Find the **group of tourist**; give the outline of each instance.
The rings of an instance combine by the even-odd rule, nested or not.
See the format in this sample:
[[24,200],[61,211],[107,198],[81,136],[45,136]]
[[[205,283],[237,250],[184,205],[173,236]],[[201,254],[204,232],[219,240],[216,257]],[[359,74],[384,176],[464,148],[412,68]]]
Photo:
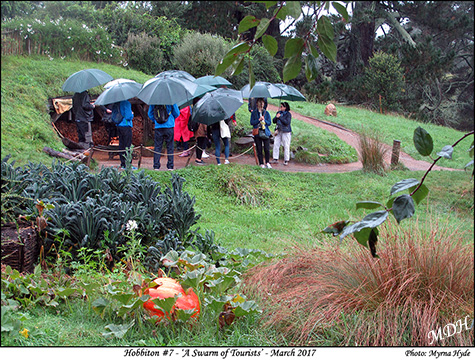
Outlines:
[[[217,164],[221,166],[221,141],[224,145],[224,164],[229,164],[231,130],[231,126],[236,123],[235,115],[228,119],[224,119],[208,126],[202,123],[193,131],[188,127],[188,123],[192,116],[193,106],[186,106],[181,111],[176,104],[173,105],[149,105],[148,116],[154,123],[154,154],[153,169],[159,171],[163,145],[165,144],[167,155],[167,170],[174,170],[174,144],[183,145],[183,151],[179,156],[190,156],[189,141],[194,137],[196,141],[196,165],[204,165],[203,158],[209,157],[205,151],[211,138],[215,146],[215,156]],[[279,110],[273,120],[267,110],[267,98],[250,98],[248,106],[250,117],[250,123],[253,127],[253,134],[259,165],[263,168],[272,168],[271,163],[278,164],[280,146],[284,147],[284,165],[288,165],[290,158],[291,128],[291,119],[290,108],[288,102],[281,102]],[[118,136],[121,168],[126,168],[125,150],[131,147],[132,143],[133,114],[131,104],[127,99],[117,103],[101,107],[102,116],[109,133],[109,142],[114,134]],[[77,126],[78,138],[79,143],[92,143],[92,137],[86,139],[88,132],[90,135],[90,124],[93,119],[93,110],[95,106],[92,102],[88,93],[84,91],[73,96],[73,109]],[[270,163],[270,142],[271,134],[270,127],[273,122],[276,126],[274,134],[273,159]],[[195,99],[193,105],[199,100]]]

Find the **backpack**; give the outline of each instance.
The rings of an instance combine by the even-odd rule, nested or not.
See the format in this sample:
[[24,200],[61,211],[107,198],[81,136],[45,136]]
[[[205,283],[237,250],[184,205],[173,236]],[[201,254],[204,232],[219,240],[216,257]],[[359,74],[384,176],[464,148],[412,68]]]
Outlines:
[[167,122],[169,115],[166,109],[166,106],[164,105],[155,105],[153,111],[153,115],[155,119],[155,121],[159,124],[163,124]]
[[116,116],[113,120],[113,122],[117,125],[121,123],[123,119],[123,117],[120,110],[120,105],[116,104],[118,105],[114,105],[117,107],[117,111]]

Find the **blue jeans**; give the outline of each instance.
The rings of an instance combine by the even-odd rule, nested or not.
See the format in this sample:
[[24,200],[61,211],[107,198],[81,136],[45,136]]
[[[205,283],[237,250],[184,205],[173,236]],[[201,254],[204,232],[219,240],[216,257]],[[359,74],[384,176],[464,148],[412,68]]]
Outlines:
[[164,142],[166,143],[167,155],[168,156],[167,167],[169,169],[174,169],[174,128],[155,128],[154,143],[154,162],[153,166],[155,170],[160,168],[160,161],[163,144]]
[[[221,145],[221,141],[220,128],[216,128],[218,129],[212,129],[212,133],[213,141],[215,145],[215,154],[217,162],[217,164],[221,164],[220,163]],[[222,138],[224,145],[224,149],[225,159],[228,159],[230,151],[229,140],[228,138]]]

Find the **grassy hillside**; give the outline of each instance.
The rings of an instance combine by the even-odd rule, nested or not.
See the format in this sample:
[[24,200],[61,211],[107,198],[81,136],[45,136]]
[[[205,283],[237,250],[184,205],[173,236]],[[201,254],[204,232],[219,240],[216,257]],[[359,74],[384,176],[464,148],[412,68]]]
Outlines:
[[[19,165],[32,161],[51,163],[52,158],[42,152],[43,147],[47,146],[60,151],[63,146],[50,124],[50,118],[47,112],[47,98],[70,94],[62,91],[61,87],[68,76],[77,71],[87,68],[97,68],[105,71],[115,78],[129,78],[142,83],[154,76],[112,65],[57,59],[51,61],[45,57],[28,57],[6,56],[2,57],[1,74],[2,107],[1,112],[1,147],[2,157],[10,153]],[[403,149],[413,157],[421,159],[412,143],[412,133],[417,126],[423,126],[433,137],[436,151],[448,144],[452,144],[463,134],[455,130],[427,124],[421,124],[404,118],[388,115],[383,115],[358,108],[338,106],[338,117],[331,120],[359,132],[363,127],[377,129],[386,143],[392,144],[393,139],[401,139]],[[357,160],[355,150],[340,140],[333,134],[311,126],[301,121],[294,121],[292,125],[294,135],[292,145],[308,148],[310,153],[329,153],[330,157],[326,161],[343,163]],[[469,140],[467,139],[454,151],[453,160],[440,160],[438,165],[462,169],[469,160],[468,154]],[[290,104],[292,109],[305,115],[322,118],[324,105],[305,102],[295,102]],[[236,113],[239,127],[244,131],[250,130],[248,109],[244,104]],[[318,156],[309,156],[301,161],[314,163],[319,161]],[[91,94],[99,94],[104,90],[101,86],[90,90]],[[279,100],[272,100],[276,105]]]

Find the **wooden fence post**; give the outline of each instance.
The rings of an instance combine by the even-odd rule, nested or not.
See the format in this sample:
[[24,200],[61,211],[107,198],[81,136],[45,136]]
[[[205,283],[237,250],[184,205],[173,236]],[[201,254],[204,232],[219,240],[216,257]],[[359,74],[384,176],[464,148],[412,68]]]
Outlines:
[[397,140],[393,140],[393,144],[391,160],[391,166],[395,166],[399,163],[400,147],[401,141]]

